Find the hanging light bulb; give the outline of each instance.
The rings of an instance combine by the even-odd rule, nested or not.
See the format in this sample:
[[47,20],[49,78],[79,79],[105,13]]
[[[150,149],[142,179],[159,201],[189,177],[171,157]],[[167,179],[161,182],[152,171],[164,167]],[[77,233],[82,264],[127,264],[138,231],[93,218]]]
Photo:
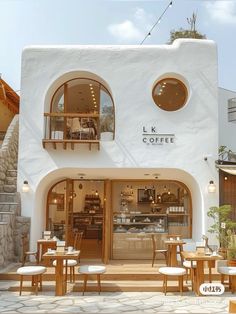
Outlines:
[[98,195],[98,191],[96,189],[95,194],[97,197]]

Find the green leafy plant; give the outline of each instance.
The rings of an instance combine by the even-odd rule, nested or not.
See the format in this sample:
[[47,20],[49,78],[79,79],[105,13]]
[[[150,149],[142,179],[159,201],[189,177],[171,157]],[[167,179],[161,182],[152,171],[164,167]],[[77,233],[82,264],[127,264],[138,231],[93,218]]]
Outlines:
[[232,260],[236,259],[236,235],[232,233],[232,231],[231,230],[227,230],[227,238],[228,242],[227,251],[227,258],[228,260]]
[[221,145],[218,149],[218,153],[219,159],[223,161],[223,160],[227,160],[228,158],[228,154],[233,152],[231,151],[233,150],[228,149],[227,146]]
[[[209,217],[213,219],[213,223],[208,231],[208,232],[213,233],[217,236],[216,237],[219,241],[220,247],[225,248],[229,248],[231,244],[232,237],[235,233],[236,227],[236,222],[232,221],[230,217],[231,210],[231,206],[229,205],[224,205],[217,207],[215,206],[210,208],[207,214],[208,216]],[[235,249],[236,247],[236,241],[235,243]]]

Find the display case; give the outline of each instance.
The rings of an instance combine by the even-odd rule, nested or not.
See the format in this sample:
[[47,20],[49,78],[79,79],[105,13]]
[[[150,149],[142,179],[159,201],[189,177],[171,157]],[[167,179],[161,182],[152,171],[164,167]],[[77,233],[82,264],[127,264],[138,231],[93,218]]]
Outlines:
[[183,238],[191,238],[191,215],[183,205],[179,205],[175,204],[158,204],[158,207],[151,208],[150,212],[132,211],[124,210],[114,213],[113,218],[113,233],[162,233],[177,234],[181,234]]
[[138,233],[142,232],[147,233],[162,233],[167,232],[167,215],[165,214],[157,214],[147,213],[135,212],[132,212],[128,213],[119,213],[115,214],[113,220],[113,224],[114,228],[113,229],[114,233]]

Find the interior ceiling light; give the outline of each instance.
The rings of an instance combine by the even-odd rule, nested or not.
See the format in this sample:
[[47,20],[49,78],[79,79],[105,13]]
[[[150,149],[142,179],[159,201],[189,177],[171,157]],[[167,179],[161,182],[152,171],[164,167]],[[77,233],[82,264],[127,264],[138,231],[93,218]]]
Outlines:
[[92,87],[93,86],[90,82],[89,86]]

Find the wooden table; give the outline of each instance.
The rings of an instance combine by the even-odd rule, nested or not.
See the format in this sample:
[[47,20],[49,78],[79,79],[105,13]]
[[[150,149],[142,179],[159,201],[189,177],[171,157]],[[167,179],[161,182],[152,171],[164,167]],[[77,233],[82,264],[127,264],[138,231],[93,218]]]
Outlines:
[[66,274],[64,279],[64,274],[63,270],[64,268],[63,264],[63,260],[75,259],[75,260],[79,258],[80,252],[81,251],[73,251],[72,253],[68,254],[65,252],[57,252],[53,254],[46,252],[48,253],[43,254],[43,258],[47,260],[56,260],[55,275],[55,295],[57,296],[61,296],[65,295],[66,291],[66,282],[67,278]]
[[223,257],[219,255],[210,255],[200,254],[196,252],[188,252],[185,251],[181,252],[181,254],[184,259],[188,261],[196,261],[196,267],[194,270],[194,281],[193,285],[196,295],[201,295],[200,290],[200,286],[203,282],[204,284],[204,262],[212,262],[218,260],[223,259]]
[[167,265],[170,266],[174,266],[174,267],[178,266],[177,255],[177,247],[179,246],[180,253],[182,250],[183,252],[183,244],[187,243],[182,240],[166,240],[164,244],[168,246],[168,260]]

